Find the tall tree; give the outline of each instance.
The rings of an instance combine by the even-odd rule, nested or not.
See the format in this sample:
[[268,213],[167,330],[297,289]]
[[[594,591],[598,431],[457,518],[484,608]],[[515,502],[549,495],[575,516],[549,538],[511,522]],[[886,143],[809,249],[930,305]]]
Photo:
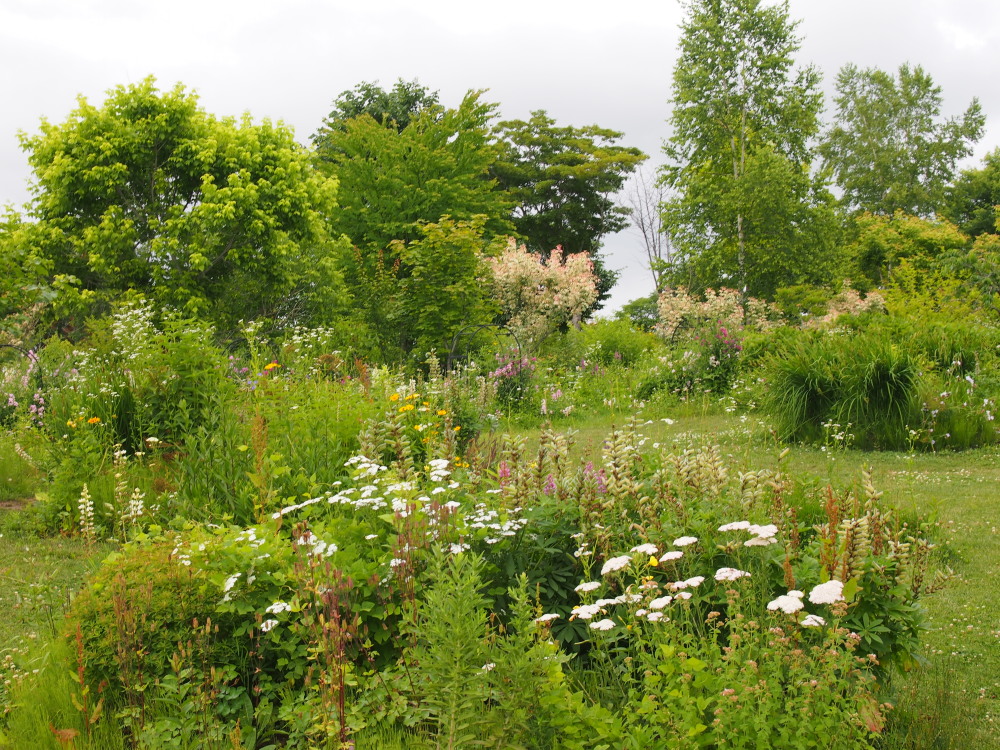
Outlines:
[[30,222],[22,224],[9,240],[31,248],[34,256],[45,263],[64,290],[76,289],[82,300],[100,304],[130,289],[192,314],[209,316],[226,325],[237,319],[271,310],[299,285],[316,291],[317,269],[324,267],[332,248],[324,226],[335,203],[336,183],[315,171],[309,156],[282,124],[215,118],[200,109],[196,95],[179,86],[161,94],[151,77],[138,84],[114,88],[100,108],[83,99],[62,125],[43,121],[38,135],[22,135],[21,142],[35,175],[34,196],[30,204]]
[[666,191],[663,182],[649,175],[643,170],[639,170],[636,174],[627,195],[633,225],[639,231],[656,291],[661,290],[663,273],[671,267],[673,260],[673,249],[669,237],[664,230],[661,208],[666,201]]
[[545,255],[559,245],[568,254],[587,253],[595,263],[595,271],[599,278],[599,298],[604,298],[617,277],[600,262],[598,254],[603,237],[628,227],[628,209],[616,203],[615,198],[629,176],[646,157],[639,149],[618,145],[623,133],[593,125],[583,127],[561,126],[543,110],[533,111],[529,120],[508,120],[498,124],[502,150],[492,170],[500,189],[505,191],[515,203],[513,221],[517,232],[530,250]]
[[898,211],[929,218],[943,207],[946,187],[953,178],[957,162],[971,153],[972,145],[982,136],[985,119],[978,101],[974,99],[961,117],[940,120],[941,90],[921,67],[903,64],[896,76],[875,68],[863,69],[848,64],[838,73],[835,123],[824,136],[819,150],[843,192],[843,202],[848,209],[890,216]]
[[439,107],[439,93],[419,84],[418,80],[406,81],[400,78],[390,90],[385,90],[375,82],[363,82],[340,94],[334,102],[332,110],[324,121],[323,125],[313,138],[314,143],[322,152],[324,140],[330,131],[343,130],[347,121],[367,113],[379,124],[401,131],[422,112]]
[[690,287],[737,286],[745,294],[770,297],[778,286],[822,279],[832,264],[837,225],[828,191],[811,175],[809,141],[819,130],[818,116],[822,105],[818,74],[812,66],[795,70],[793,56],[799,46],[786,2],[764,6],[760,0],[690,0],[682,30],[680,55],[674,71],[671,122],[674,131],[664,148],[668,161],[662,172],[664,182],[677,193],[664,205],[664,224],[680,255],[674,274]]

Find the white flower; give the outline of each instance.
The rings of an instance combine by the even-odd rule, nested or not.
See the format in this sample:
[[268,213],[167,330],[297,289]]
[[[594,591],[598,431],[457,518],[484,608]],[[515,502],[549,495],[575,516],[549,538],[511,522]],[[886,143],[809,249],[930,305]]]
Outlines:
[[269,619],[261,623],[261,632],[269,632],[274,626],[278,624],[278,619]]
[[696,576],[691,578],[687,579],[683,582],[686,586],[697,587],[706,579],[702,576]]
[[809,595],[809,601],[815,604],[831,604],[840,601],[844,601],[843,592],[843,583],[836,580],[831,580],[813,588]]
[[291,611],[291,605],[282,601],[276,601],[265,610],[266,613],[271,614],[278,614],[282,612],[286,612]]
[[669,604],[673,599],[673,597],[668,595],[654,599],[649,604],[650,609],[655,610],[661,610]]
[[697,537],[689,536],[683,536],[674,540],[673,545],[680,547],[692,545],[698,541]]
[[729,531],[744,530],[748,529],[751,524],[747,521],[738,521],[725,524],[719,527],[717,531],[724,532]]
[[804,598],[804,592],[797,590],[790,590],[787,595],[793,597],[800,599]]
[[557,613],[548,613],[542,615],[535,619],[535,623],[546,623],[555,620],[561,616]]
[[604,564],[601,570],[601,575],[607,575],[608,573],[620,570],[628,566],[631,562],[631,557],[627,555],[623,555],[608,559]]
[[744,541],[744,546],[749,547],[762,546],[766,546],[777,543],[777,540],[772,537],[755,537],[745,542]]
[[591,619],[602,610],[602,606],[595,604],[590,604],[586,605],[579,605],[573,608],[571,618],[578,618],[587,620]]
[[461,505],[458,501],[452,500],[445,503],[443,507],[447,508],[450,510],[454,510],[458,509]]
[[648,614],[648,610],[640,608],[640,609],[636,610],[635,615],[637,617],[642,617]]
[[775,536],[778,530],[776,525],[772,524],[766,525],[749,525],[747,528],[748,531],[758,537],[765,538],[770,538]]
[[647,620],[651,622],[656,622],[660,620],[664,616],[662,612],[650,612],[646,617]]
[[638,552],[652,556],[657,554],[658,552],[656,545],[649,543],[645,543],[633,547],[630,551],[634,553]]
[[691,598],[692,594],[686,591],[681,591],[675,594],[675,600],[687,600]]
[[683,556],[683,551],[677,550],[673,550],[667,552],[659,558],[659,562],[666,562],[676,560]]
[[817,615],[810,614],[805,617],[800,624],[803,627],[818,627],[826,624],[825,619]]
[[575,591],[583,593],[593,591],[600,587],[602,583],[594,581],[584,582],[575,587]]
[[223,587],[223,592],[229,592],[233,587],[242,574],[240,573],[235,573],[226,580]]
[[610,619],[604,619],[599,621],[591,623],[589,628],[597,630],[606,631],[616,627],[616,623]]
[[370,541],[378,538],[378,534],[369,534],[365,536],[366,540]]
[[457,555],[470,548],[468,544],[464,543],[452,543],[449,548],[451,555]]
[[496,664],[494,663],[486,663],[481,667],[481,671],[486,672],[492,671],[495,668]]
[[785,613],[792,614],[803,608],[803,604],[801,599],[788,595],[781,595],[767,604],[767,609],[773,611],[780,610]]
[[715,574],[715,580],[720,581],[734,581],[744,577],[750,577],[750,573],[748,572],[733,568],[728,567],[724,567],[717,570]]

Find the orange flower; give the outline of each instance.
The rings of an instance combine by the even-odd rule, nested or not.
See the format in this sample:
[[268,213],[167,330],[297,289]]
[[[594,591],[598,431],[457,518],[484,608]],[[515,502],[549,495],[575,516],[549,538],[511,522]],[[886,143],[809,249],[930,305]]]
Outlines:
[[394,402],[398,401],[400,397],[399,393],[394,393],[390,395],[389,400],[393,402]]
[[276,362],[272,362],[264,366],[264,371],[269,371],[276,368],[280,368],[282,366]]
[[442,409],[437,411],[437,415],[439,416],[443,416],[447,415],[447,411]]
[[92,417],[87,420],[88,424],[97,424],[101,422],[100,418],[96,416]]

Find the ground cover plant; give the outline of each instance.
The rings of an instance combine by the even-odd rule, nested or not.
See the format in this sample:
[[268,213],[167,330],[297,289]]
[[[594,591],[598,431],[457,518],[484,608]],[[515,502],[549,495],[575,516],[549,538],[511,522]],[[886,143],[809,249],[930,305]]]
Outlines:
[[[939,739],[956,733],[940,712],[959,700],[927,707],[935,689],[957,699],[954,663],[926,672],[942,642],[925,636],[927,603],[946,595],[951,559],[938,551],[949,532],[912,508],[910,469],[866,471],[850,440],[830,435],[816,449],[784,446],[754,403],[768,369],[735,370],[721,396],[711,386],[657,390],[647,403],[635,398],[649,362],[683,356],[682,347],[610,323],[557,335],[519,374],[518,390],[504,393],[505,368],[494,369],[489,349],[447,374],[435,357],[413,374],[363,364],[337,349],[331,331],[298,329],[271,341],[257,325],[245,329],[243,347],[227,354],[196,324],[155,320],[141,306],[124,308],[81,349],[53,341],[37,358],[54,373],[42,425],[29,409],[18,411],[7,452],[34,469],[40,499],[10,523],[71,534],[92,560],[106,539],[118,546],[65,609],[50,603],[41,648],[11,641],[4,736],[12,747],[30,737],[82,747],[361,747],[466,746],[475,742],[500,747],[753,747],[765,735],[770,747],[844,746],[919,747],[937,716]],[[914,467],[928,444],[912,440],[900,465]],[[896,486],[892,504],[881,494],[884,480]]]

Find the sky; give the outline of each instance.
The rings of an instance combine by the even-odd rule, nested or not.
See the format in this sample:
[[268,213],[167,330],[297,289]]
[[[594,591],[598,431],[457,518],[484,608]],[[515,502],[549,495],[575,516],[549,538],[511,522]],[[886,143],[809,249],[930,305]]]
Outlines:
[[[637,146],[650,156],[646,166],[656,168],[668,129],[670,86],[684,12],[680,0],[509,0],[487,3],[474,0],[354,0],[170,0],[0,0],[0,205],[21,206],[29,197],[30,170],[16,134],[37,132],[42,117],[58,124],[75,108],[78,95],[98,105],[109,88],[155,76],[162,90],[181,82],[198,93],[204,109],[219,116],[249,113],[253,118],[279,120],[293,128],[299,141],[307,144],[340,93],[365,80],[389,86],[400,77],[440,91],[443,105],[456,106],[468,89],[488,89],[487,100],[497,102],[505,119],[527,119],[533,110],[544,109],[561,125],[598,125],[623,132],[622,145]],[[823,75],[830,116],[835,74],[846,63],[895,71],[902,63],[921,64],[943,91],[943,116],[957,116],[978,96],[987,117],[986,133],[965,166],[971,166],[1000,144],[1000,10],[997,0],[789,0],[802,42],[797,61],[816,65]],[[630,229],[604,240],[609,266],[622,271],[609,310],[654,290],[638,231]]]

